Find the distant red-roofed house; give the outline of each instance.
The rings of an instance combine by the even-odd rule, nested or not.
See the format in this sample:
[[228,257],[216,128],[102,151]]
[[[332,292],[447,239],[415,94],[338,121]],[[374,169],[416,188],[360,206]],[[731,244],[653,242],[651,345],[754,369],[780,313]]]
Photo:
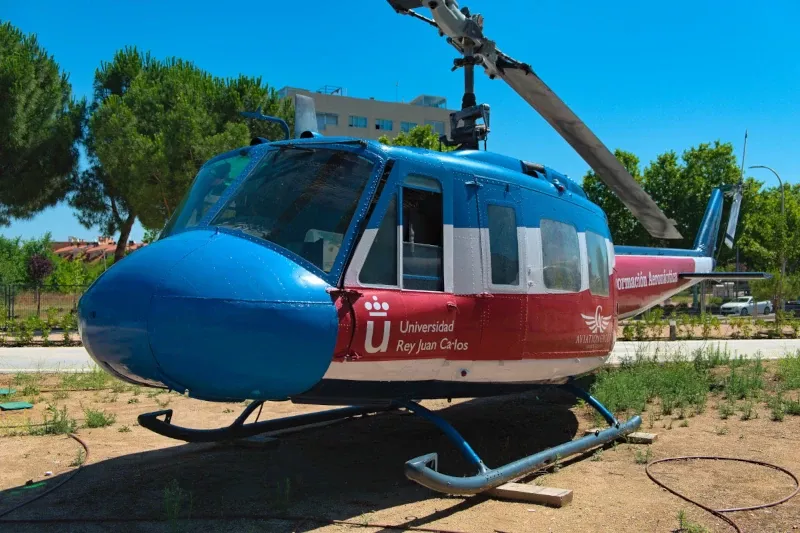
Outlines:
[[[86,241],[72,237],[67,241],[56,241],[51,243],[51,249],[59,257],[69,260],[74,260],[79,258],[88,263],[93,263],[100,262],[104,257],[113,258],[118,243],[110,237],[100,237],[95,241]],[[129,241],[126,247],[126,254],[134,251],[146,245],[146,243]]]

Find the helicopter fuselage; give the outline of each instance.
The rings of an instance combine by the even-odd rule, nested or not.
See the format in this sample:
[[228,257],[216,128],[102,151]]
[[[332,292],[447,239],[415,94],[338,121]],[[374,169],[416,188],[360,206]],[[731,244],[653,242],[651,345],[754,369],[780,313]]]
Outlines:
[[[186,197],[158,239],[110,268],[86,293],[78,306],[81,334],[87,350],[102,367],[125,380],[150,386],[165,387],[211,402],[257,399],[339,404],[401,398],[467,397],[508,392],[538,384],[559,383],[602,366],[614,346],[618,318],[634,315],[699,281],[680,278],[679,273],[711,272],[714,260],[702,245],[693,250],[615,249],[603,211],[589,200],[577,184],[547,167],[484,151],[439,152],[386,146],[373,142],[331,138],[290,140],[256,145],[216,157],[204,165]],[[713,242],[721,215],[721,195],[712,198],[703,226]]]

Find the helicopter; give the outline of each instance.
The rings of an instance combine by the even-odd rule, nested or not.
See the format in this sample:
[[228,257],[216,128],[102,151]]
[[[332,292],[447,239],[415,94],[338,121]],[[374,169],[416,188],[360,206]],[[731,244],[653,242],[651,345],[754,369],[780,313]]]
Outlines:
[[[609,442],[634,431],[642,424],[639,415],[622,422],[574,381],[605,364],[614,346],[618,320],[638,314],[706,279],[754,279],[768,276],[757,272],[713,272],[725,196],[734,198],[723,243],[732,247],[742,198],[742,184],[713,189],[692,249],[614,246],[606,215],[575,181],[545,165],[486,150],[491,108],[477,102],[474,90],[475,66],[508,84],[569,143],[655,238],[680,239],[682,234],[597,137],[527,65],[509,57],[482,33],[484,20],[451,0],[389,0],[390,8],[433,26],[459,53],[453,68],[464,68],[462,110],[452,113],[450,133],[439,140],[456,150],[448,152],[385,145],[361,138],[325,137],[318,132],[313,99],[295,94],[294,137],[283,120],[254,113],[245,115],[282,124],[285,140],[259,139],[206,161],[156,241],[128,256],[103,273],[82,296],[78,305],[79,331],[86,350],[102,369],[127,382],[172,390],[200,400],[216,402],[252,401],[229,427],[197,430],[172,424],[172,409],[140,414],[139,424],[162,435],[189,442],[228,440],[327,421],[403,409],[430,420],[449,437],[477,471],[470,477],[453,476],[438,472],[438,454],[432,453],[406,461],[405,476],[431,489],[452,494],[476,494],[521,477],[547,463]],[[489,468],[452,425],[418,403],[427,399],[472,398],[522,393],[544,386],[563,387],[599,411],[610,427],[495,468]],[[266,400],[346,407],[274,420],[246,422]],[[424,6],[432,12],[432,19],[415,11]]]

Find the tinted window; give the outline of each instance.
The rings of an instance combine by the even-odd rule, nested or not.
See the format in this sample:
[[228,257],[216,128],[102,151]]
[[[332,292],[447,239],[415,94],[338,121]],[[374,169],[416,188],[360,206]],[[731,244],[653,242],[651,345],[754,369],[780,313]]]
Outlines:
[[393,121],[388,119],[381,119],[376,119],[375,128],[379,130],[385,130],[389,131],[393,130]]
[[162,232],[162,237],[197,225],[216,202],[231,183],[242,171],[250,161],[250,149],[245,149],[218,160],[208,163],[201,168],[192,185]]
[[438,192],[408,188],[403,188],[403,288],[417,290],[441,291],[444,287],[443,280],[443,211],[442,194]]
[[589,287],[591,292],[596,295],[605,296],[609,296],[609,276],[608,253],[605,240],[602,236],[592,232],[586,232],[587,249],[589,268]]
[[350,152],[318,148],[284,148],[269,152],[213,219],[210,224],[239,231],[276,244],[306,259],[324,271],[329,273],[338,255],[343,238],[350,225],[362,193],[370,177],[374,165],[371,161]]
[[359,281],[366,284],[387,285],[397,286],[397,211],[396,198],[394,194],[390,201],[385,215],[377,232],[359,276]]
[[544,283],[547,288],[576,292],[580,290],[581,279],[580,256],[580,251],[577,232],[574,226],[549,219],[542,219],[540,224],[543,253],[543,271]]
[[487,205],[490,259],[492,285],[519,285],[519,266],[518,243],[515,210],[509,207],[493,205]]
[[367,117],[349,115],[349,127],[366,128],[367,126]]

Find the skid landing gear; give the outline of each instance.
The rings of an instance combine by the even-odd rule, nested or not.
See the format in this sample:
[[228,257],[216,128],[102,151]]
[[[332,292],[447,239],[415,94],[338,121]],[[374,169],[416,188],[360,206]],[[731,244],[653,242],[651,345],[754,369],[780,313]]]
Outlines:
[[476,469],[477,473],[470,477],[455,477],[438,472],[438,454],[434,452],[410,460],[405,463],[405,473],[406,477],[430,489],[447,494],[470,495],[483,492],[524,476],[544,465],[557,459],[567,457],[610,442],[635,431],[641,425],[641,418],[637,415],[622,423],[616,420],[612,413],[584,390],[569,383],[561,386],[589,404],[603,416],[610,426],[608,429],[553,447],[494,469],[488,467],[460,434],[445,420],[417,403],[407,402],[400,404],[410,411],[434,423],[454,443],[461,453]]
[[[167,437],[192,443],[226,441],[246,438],[275,431],[300,427],[395,409],[396,406],[349,407],[245,424],[246,420],[254,411],[262,406],[263,401],[254,401],[246,407],[236,420],[228,427],[213,429],[193,429],[171,424],[171,419],[173,411],[170,409],[140,414],[137,419],[140,425],[154,432]],[[157,418],[164,415],[164,420]]]

